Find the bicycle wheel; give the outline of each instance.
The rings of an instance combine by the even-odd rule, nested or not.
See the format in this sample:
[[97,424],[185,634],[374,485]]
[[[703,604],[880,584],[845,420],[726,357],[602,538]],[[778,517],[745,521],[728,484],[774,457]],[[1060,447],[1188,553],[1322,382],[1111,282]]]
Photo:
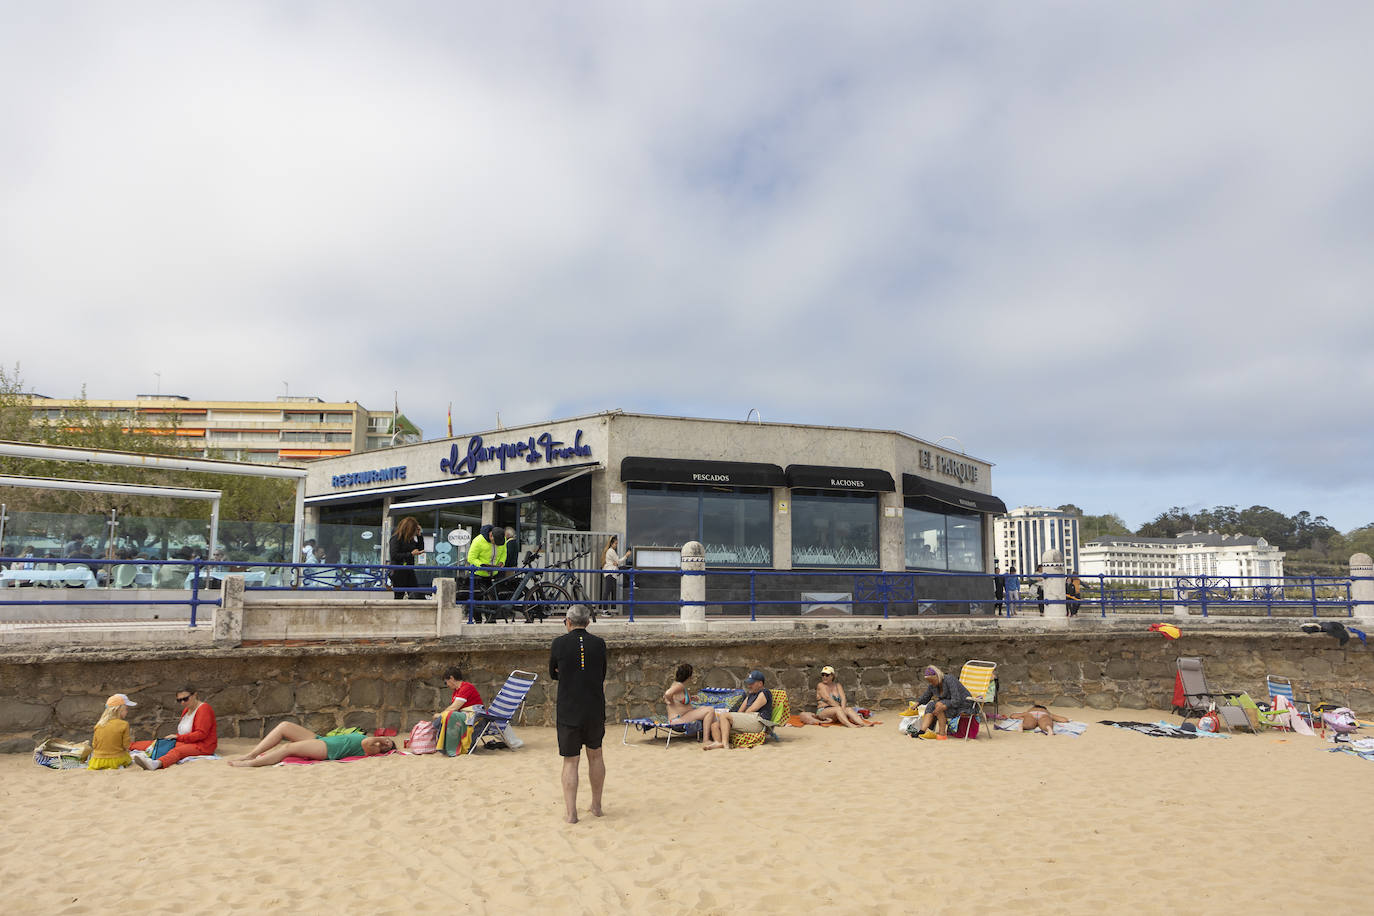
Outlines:
[[545,602],[556,602],[551,604],[538,604],[528,606],[526,612],[527,620],[531,622],[535,619],[543,620],[557,611],[561,610],[565,611],[571,600],[567,592],[557,584],[546,582],[542,582],[532,591],[531,598],[536,601]]

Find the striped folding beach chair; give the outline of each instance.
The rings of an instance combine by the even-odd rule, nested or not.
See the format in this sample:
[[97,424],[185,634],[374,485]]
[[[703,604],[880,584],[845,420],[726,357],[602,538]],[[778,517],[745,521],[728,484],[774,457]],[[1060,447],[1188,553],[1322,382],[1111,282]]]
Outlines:
[[[993,731],[984,708],[985,704],[996,702],[996,663],[982,660],[970,660],[962,668],[959,679],[971,696],[974,706],[972,717],[974,721],[981,719],[985,730],[990,739]],[[966,726],[964,730],[964,740],[968,738],[973,729]]]
[[473,727],[474,731],[469,754],[476,750],[479,745],[486,746],[488,742],[502,741],[505,728],[510,725],[515,716],[523,713],[523,704],[538,674],[515,669],[483,712],[479,714]]

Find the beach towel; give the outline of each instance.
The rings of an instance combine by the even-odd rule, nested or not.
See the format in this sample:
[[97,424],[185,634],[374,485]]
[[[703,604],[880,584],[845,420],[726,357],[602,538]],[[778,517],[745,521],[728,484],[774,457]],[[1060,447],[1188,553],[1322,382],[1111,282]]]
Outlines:
[[466,754],[471,748],[474,731],[471,727],[476,717],[462,710],[443,712],[437,720],[439,726],[435,743],[438,750],[446,756],[452,757]]
[[[1054,723],[1054,735],[1080,736],[1089,727],[1087,723],[1072,721],[1066,723]],[[995,725],[996,729],[1011,732],[1019,732],[1023,730],[1023,722],[1018,717],[999,721]]]
[[[368,754],[355,756],[338,758],[336,761],[320,760],[309,758],[289,756],[275,766],[294,765],[308,765],[329,762],[352,762],[369,759]],[[378,758],[393,756],[409,756],[413,755],[400,750],[372,756]]]
[[1153,737],[1162,737],[1192,739],[1201,737],[1214,738],[1228,738],[1229,736],[1219,734],[1187,731],[1178,726],[1162,721],[1154,723],[1132,722],[1120,722],[1101,719],[1098,723],[1135,731]]

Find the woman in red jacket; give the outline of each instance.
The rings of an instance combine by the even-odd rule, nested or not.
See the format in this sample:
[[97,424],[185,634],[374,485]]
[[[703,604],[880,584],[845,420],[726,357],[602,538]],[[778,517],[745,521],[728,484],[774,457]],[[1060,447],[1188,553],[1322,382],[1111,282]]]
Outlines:
[[217,748],[217,728],[215,715],[210,705],[199,700],[196,690],[188,686],[177,692],[176,701],[183,704],[183,711],[175,734],[164,736],[177,742],[175,747],[156,760],[141,754],[134,755],[134,761],[143,769],[154,770],[171,766],[188,757],[213,755]]

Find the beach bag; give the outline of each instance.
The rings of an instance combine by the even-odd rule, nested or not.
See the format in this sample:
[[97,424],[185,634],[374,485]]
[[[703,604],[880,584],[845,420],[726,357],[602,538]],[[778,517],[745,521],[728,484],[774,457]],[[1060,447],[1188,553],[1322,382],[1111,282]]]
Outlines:
[[159,759],[176,747],[176,739],[160,738],[153,741],[145,751],[147,757],[155,760]]
[[1346,734],[1353,733],[1358,727],[1352,710],[1343,707],[1324,712],[1322,718],[1326,725],[1338,734]]
[[418,723],[412,728],[407,744],[407,749],[413,754],[427,754],[434,753],[437,749],[437,742],[438,730],[434,721],[426,720]]
[[1210,711],[1200,717],[1196,727],[1198,731],[1212,733],[1217,733],[1220,729],[1220,724],[1219,715],[1214,711]]
[[979,723],[976,717],[971,714],[967,714],[959,717],[958,723],[955,729],[950,731],[950,736],[954,738],[966,738],[977,739],[979,732]]

